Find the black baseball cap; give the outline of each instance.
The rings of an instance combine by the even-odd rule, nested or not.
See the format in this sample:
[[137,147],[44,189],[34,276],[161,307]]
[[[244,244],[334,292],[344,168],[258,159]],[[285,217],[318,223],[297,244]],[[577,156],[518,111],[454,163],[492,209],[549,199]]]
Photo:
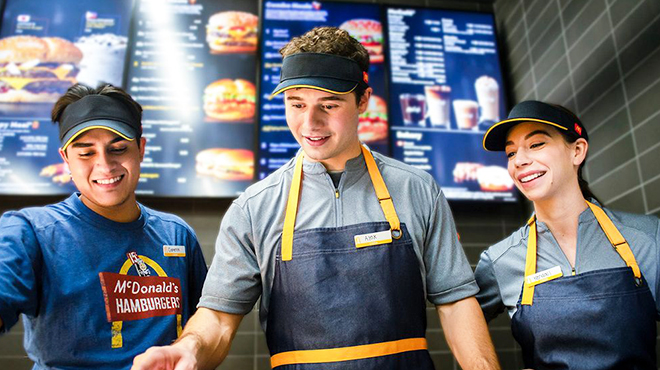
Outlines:
[[59,128],[60,130],[59,135],[63,150],[81,134],[89,130],[99,128],[105,129],[110,131],[129,141],[133,140],[140,135],[142,130],[140,116],[134,112],[124,103],[109,96],[101,95],[87,95],[67,106],[61,116]]
[[588,141],[588,137],[586,129],[575,115],[566,109],[560,106],[537,101],[529,100],[531,101],[524,101],[515,105],[505,120],[496,123],[484,134],[483,141],[483,148],[489,151],[504,151],[506,138],[508,131],[514,126],[523,122],[536,122],[550,125],[571,136],[578,138],[583,138]]
[[272,93],[271,98],[280,93],[293,88],[310,88],[335,94],[348,94],[359,86],[368,88],[368,74],[362,70],[357,62],[351,59],[337,55],[321,53],[297,53],[284,57],[280,74],[280,82]]

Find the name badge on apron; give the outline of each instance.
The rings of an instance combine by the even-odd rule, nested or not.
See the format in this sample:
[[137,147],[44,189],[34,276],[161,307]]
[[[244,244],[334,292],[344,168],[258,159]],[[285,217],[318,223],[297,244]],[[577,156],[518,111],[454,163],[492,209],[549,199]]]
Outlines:
[[386,230],[384,231],[366,234],[356,235],[354,237],[356,248],[360,248],[377,245],[391,243],[392,241],[392,237],[391,230]]
[[536,273],[525,278],[525,283],[530,286],[534,286],[563,276],[563,273],[560,266],[555,266],[555,267]]

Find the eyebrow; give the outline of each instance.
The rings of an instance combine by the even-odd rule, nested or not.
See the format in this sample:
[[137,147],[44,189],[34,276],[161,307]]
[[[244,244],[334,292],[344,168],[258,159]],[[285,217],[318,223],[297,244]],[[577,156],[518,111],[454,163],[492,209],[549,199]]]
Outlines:
[[[324,97],[318,99],[318,101],[343,101],[347,100],[342,96],[334,95],[330,96]],[[289,96],[285,99],[288,100],[302,101],[303,99],[300,97],[294,95],[293,96]]]
[[[86,148],[91,147],[94,145],[92,143],[84,142],[75,142],[70,145],[73,148]],[[109,143],[112,144],[122,141],[123,141],[127,140],[119,136],[118,136]]]
[[[536,130],[526,135],[524,139],[526,140],[538,134],[544,135],[548,137],[552,137],[551,136],[547,131],[543,130]],[[505,147],[514,144],[513,141],[510,140],[505,143]]]

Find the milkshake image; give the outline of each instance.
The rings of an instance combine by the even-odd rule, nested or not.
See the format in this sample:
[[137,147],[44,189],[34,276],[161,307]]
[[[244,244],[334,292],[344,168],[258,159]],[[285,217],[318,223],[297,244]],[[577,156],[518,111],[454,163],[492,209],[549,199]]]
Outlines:
[[404,121],[404,125],[409,126],[414,125],[422,127],[426,127],[425,117],[426,119],[426,105],[425,96],[420,94],[407,94],[400,94],[400,100],[402,113]]
[[77,77],[78,82],[94,87],[101,83],[109,83],[116,86],[121,86],[126,52],[127,38],[113,34],[107,33],[105,34],[95,34],[83,37],[77,40],[75,44],[83,53],[83,57],[80,63],[80,72]]
[[453,108],[458,128],[464,130],[471,130],[477,127],[478,119],[478,110],[479,106],[477,102],[472,100],[453,100]]
[[425,86],[425,93],[427,106],[431,127],[449,129],[450,125],[450,99],[451,87],[444,85]]
[[475,88],[478,102],[481,109],[481,115],[479,118],[479,123],[487,121],[491,124],[500,120],[499,107],[499,87],[497,81],[493,78],[485,75],[478,78],[475,82]]

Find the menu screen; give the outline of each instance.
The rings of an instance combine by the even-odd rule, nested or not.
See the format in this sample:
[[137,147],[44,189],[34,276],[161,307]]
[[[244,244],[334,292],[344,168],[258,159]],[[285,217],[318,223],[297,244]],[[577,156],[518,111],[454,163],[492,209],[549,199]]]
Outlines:
[[431,173],[442,187],[447,199],[455,200],[515,201],[517,196],[506,168],[506,157],[501,153],[491,153],[482,149],[482,138],[485,131],[505,114],[505,97],[496,39],[493,16],[488,14],[413,8],[388,8],[386,12],[389,45],[389,98],[392,150],[393,157]]
[[258,178],[262,179],[280,167],[295,155],[299,146],[289,131],[285,119],[284,94],[279,94],[270,100],[270,95],[279,82],[282,58],[278,51],[292,38],[301,35],[315,27],[324,26],[335,26],[347,31],[365,46],[370,55],[369,84],[374,90],[367,111],[361,115],[358,130],[360,140],[376,151],[389,155],[388,126],[388,114],[386,100],[383,46],[383,34],[380,7],[372,4],[340,3],[311,1],[305,2],[265,0],[263,7],[260,90],[259,147]]
[[0,32],[0,194],[59,194],[70,193],[74,189],[68,170],[58,154],[59,140],[57,127],[51,123],[50,115],[53,104],[69,87],[77,82],[94,85],[104,81],[121,86],[127,46],[127,39],[133,2],[129,0],[105,1],[73,1],[8,0],[5,5]]
[[143,129],[147,144],[137,193],[172,196],[212,197],[217,196],[234,196],[243,191],[252,181],[254,164],[253,145],[256,91],[255,87],[258,11],[256,1],[222,1],[142,0],[138,4],[134,18],[133,33],[130,38],[131,52],[127,74],[127,89],[143,107]]

